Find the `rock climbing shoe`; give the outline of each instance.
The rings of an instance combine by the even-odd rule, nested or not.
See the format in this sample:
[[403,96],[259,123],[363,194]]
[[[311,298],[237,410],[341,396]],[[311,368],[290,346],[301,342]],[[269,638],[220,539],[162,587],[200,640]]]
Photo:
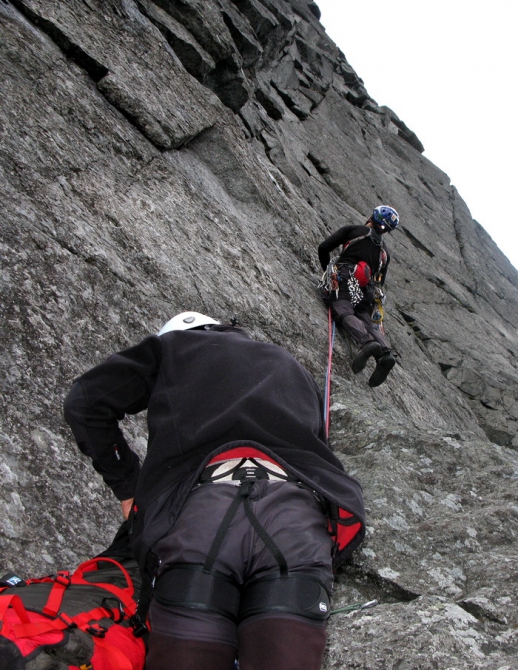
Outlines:
[[354,374],[357,374],[364,369],[369,358],[372,356],[378,357],[382,355],[383,349],[381,345],[373,340],[366,343],[360,350],[353,360],[351,366]]
[[391,353],[387,353],[380,357],[377,361],[377,365],[368,382],[370,387],[376,387],[383,383],[386,379],[391,370],[395,364],[396,361],[394,357]]

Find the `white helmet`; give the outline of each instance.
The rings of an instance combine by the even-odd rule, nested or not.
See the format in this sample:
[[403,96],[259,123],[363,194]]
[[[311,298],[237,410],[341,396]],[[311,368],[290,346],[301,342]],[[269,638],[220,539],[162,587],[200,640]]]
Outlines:
[[175,316],[164,325],[158,333],[159,336],[171,331],[178,330],[184,330],[198,328],[207,325],[221,324],[219,322],[205,315],[195,312],[184,312]]

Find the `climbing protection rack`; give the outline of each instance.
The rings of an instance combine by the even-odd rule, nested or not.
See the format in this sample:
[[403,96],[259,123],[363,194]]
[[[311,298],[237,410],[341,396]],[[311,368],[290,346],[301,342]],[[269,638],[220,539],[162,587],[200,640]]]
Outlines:
[[338,298],[340,276],[337,265],[338,256],[336,256],[330,260],[326,269],[323,274],[320,282],[318,286],[322,299],[327,303],[331,298],[333,294]]

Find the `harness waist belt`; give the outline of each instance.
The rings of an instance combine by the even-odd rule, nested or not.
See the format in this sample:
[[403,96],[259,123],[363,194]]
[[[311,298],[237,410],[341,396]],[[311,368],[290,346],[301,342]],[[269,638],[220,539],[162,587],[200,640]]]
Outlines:
[[204,483],[209,482],[215,483],[222,482],[238,485],[243,481],[263,480],[278,481],[287,481],[288,477],[288,473],[278,465],[270,461],[260,458],[231,458],[226,460],[210,464],[204,469],[200,478],[200,482]]
[[198,483],[216,482],[220,481],[237,485],[242,482],[262,480],[277,481],[283,481],[294,480],[272,457],[253,447],[243,446],[225,451],[213,457],[203,471]]

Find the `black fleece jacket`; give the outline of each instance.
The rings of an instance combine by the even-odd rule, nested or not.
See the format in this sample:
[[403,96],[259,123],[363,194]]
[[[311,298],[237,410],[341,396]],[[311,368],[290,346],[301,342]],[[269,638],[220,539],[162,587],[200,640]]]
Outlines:
[[[119,500],[135,497],[139,512],[133,520],[136,550],[142,557],[153,543],[173,524],[188,494],[206,463],[215,454],[235,446],[250,445],[262,450],[333,503],[353,514],[361,523],[361,529],[347,553],[360,543],[363,536],[364,510],[360,484],[344,472],[343,466],[327,445],[319,390],[312,376],[286,350],[273,344],[254,341],[244,331],[228,326],[214,326],[207,330],[172,331],[161,336],[150,336],[133,348],[117,353],[76,380],[65,402],[65,417],[72,429],[80,449],[92,459],[94,466]],[[141,469],[138,458],[128,445],[119,427],[119,420],[146,409],[149,433],[147,454]]]

